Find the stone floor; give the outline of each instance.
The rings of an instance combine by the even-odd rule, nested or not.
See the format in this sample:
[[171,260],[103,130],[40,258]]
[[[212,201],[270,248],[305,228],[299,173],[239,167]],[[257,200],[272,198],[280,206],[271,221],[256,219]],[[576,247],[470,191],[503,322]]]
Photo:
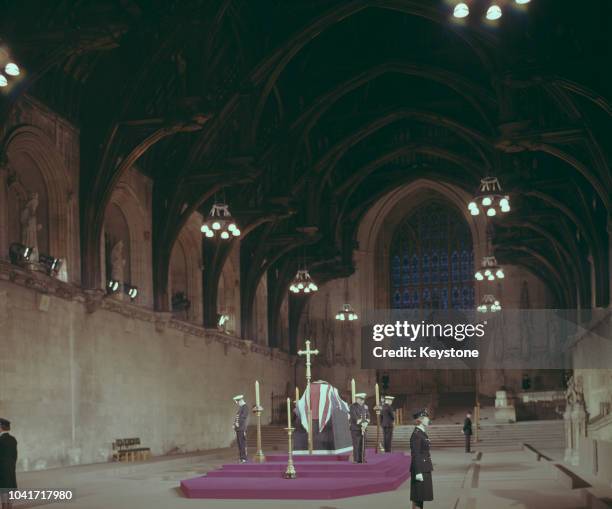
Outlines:
[[[234,458],[234,450],[220,450],[204,455],[192,455],[138,464],[126,465],[109,464],[67,468],[20,474],[20,489],[72,489],[75,495],[71,502],[53,504],[56,509],[233,509],[237,507],[248,507],[252,509],[331,509],[384,507],[389,508],[409,508],[409,482],[405,483],[394,492],[338,500],[310,501],[247,501],[225,500],[193,500],[184,498],[178,488],[179,480],[199,475]],[[519,451],[486,452],[479,454],[468,454],[455,449],[433,451],[435,501],[426,504],[425,508],[464,509],[580,509],[584,507],[578,490],[570,490],[557,481],[553,470],[543,462],[537,462],[527,452]],[[14,507],[40,507],[45,503],[18,504]]]

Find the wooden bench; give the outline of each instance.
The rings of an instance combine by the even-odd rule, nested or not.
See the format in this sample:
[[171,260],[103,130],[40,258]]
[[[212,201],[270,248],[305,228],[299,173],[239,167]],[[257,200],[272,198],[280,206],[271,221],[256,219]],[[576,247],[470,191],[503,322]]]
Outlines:
[[112,444],[112,451],[113,449],[112,457],[113,461],[126,461],[131,462],[149,459],[151,455],[150,448],[140,447],[141,443],[140,438],[125,438],[123,439],[116,439]]

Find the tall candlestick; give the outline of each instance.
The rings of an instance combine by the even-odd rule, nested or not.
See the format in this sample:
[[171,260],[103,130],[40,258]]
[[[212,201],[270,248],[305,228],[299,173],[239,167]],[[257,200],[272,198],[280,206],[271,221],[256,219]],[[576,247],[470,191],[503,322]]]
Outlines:
[[255,457],[255,462],[261,463],[265,462],[265,456],[262,450],[261,422],[261,414],[263,410],[260,404],[260,390],[259,381],[255,380],[255,394],[256,404],[254,409],[257,419],[257,451]]
[[355,378],[351,379],[351,395],[352,403],[355,403],[356,398],[355,397],[356,391]]
[[291,411],[290,398],[287,398],[287,422],[288,428],[290,428],[292,423],[291,422]]
[[295,389],[295,401],[296,407],[298,403],[300,398],[299,389],[297,386]]
[[377,422],[376,433],[376,452],[384,452],[384,449],[381,443],[380,438],[381,416],[380,396],[379,385],[377,382],[375,385],[375,394],[376,404],[374,408],[376,415]]
[[289,397],[287,397],[287,405],[288,425],[286,429],[288,433],[288,461],[285,473],[283,478],[290,479],[295,479],[297,476],[295,468],[293,461],[293,457],[292,434],[294,429],[291,425],[291,418],[290,414],[291,410],[291,402]]

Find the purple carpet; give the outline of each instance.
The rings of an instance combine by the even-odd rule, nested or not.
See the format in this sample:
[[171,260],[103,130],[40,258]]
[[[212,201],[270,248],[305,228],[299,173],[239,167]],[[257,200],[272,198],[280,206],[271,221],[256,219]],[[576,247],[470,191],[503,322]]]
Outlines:
[[373,449],[367,451],[367,464],[353,464],[348,455],[326,456],[298,456],[293,458],[298,479],[289,480],[283,478],[287,462],[287,455],[268,455],[265,463],[227,464],[203,476],[181,481],[181,489],[187,498],[232,499],[336,499],[394,490],[409,478],[410,456],[402,453],[375,454]]

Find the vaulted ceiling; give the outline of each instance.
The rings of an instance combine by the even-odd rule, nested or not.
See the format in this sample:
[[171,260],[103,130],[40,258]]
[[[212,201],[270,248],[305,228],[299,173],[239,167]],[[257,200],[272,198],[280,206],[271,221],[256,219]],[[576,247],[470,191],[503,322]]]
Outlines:
[[[487,2],[472,0],[472,15],[462,24],[450,16],[452,2],[445,0],[356,0],[339,2],[318,0],[152,0],[4,2],[0,30],[28,75],[1,103],[4,115],[21,93],[31,93],[75,123],[81,130],[81,217],[84,284],[94,287],[99,278],[99,243],[105,207],[119,178],[134,162],[154,180],[154,272],[157,308],[167,306],[167,277],[171,247],[191,211],[207,212],[214,195],[222,190],[243,227],[242,270],[243,316],[249,317],[258,280],[270,268],[271,304],[278,307],[303,253],[319,282],[351,274],[357,224],[370,205],[389,190],[424,176],[453,184],[473,193],[484,175],[496,174],[512,197],[513,213],[494,222],[494,249],[501,262],[523,265],[548,283],[559,307],[591,306],[591,260],[595,269],[596,305],[609,303],[608,228],[610,217],[612,107],[609,22],[612,8],[607,0],[584,3],[535,0],[520,10],[507,0],[501,20],[493,25],[482,20]],[[207,249],[208,282],[218,278],[227,248]],[[214,319],[216,284],[206,288],[207,323]]]

